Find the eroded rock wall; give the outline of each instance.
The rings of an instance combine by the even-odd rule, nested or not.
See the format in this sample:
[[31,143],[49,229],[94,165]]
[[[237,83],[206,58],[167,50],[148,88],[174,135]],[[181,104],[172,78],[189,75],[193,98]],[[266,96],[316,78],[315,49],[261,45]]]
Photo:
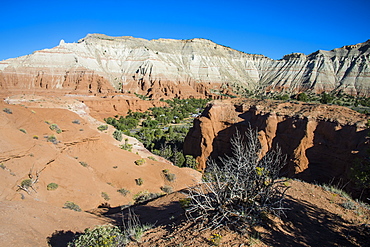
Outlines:
[[185,140],[184,153],[193,155],[199,163],[199,168],[205,170],[207,159],[215,159],[226,154],[231,155],[230,139],[236,131],[244,132],[248,127],[257,128],[264,153],[278,145],[287,156],[289,162],[283,171],[285,176],[298,176],[307,180],[327,181],[331,178],[346,177],[350,166],[358,154],[364,152],[367,132],[366,124],[366,116],[353,111],[347,108],[337,106],[291,102],[265,101],[259,100],[215,101],[209,104],[201,116],[194,120],[194,125]]
[[309,90],[318,93],[325,91],[339,90],[351,94],[369,95],[370,61],[370,41],[355,45],[347,46],[329,51],[318,51],[307,56],[303,54],[291,54],[278,61],[261,55],[246,54],[204,39],[180,40],[161,39],[155,40],[148,40],[129,37],[111,37],[99,34],[90,34],[76,43],[66,43],[62,41],[59,45],[54,48],[34,52],[33,54],[0,62],[0,89],[12,91],[27,90],[44,91],[57,90],[66,93],[85,93],[134,92],[147,95],[153,98],[192,97],[205,97],[214,96],[215,91],[219,92],[232,87],[242,89],[275,91],[284,90],[294,92]]

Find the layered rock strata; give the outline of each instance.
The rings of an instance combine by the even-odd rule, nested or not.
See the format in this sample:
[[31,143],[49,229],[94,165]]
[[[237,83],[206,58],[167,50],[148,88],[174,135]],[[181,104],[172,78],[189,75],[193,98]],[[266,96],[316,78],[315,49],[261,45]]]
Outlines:
[[259,138],[263,147],[262,154],[278,145],[286,156],[288,163],[283,172],[284,176],[292,176],[296,175],[307,180],[326,181],[331,178],[346,177],[350,167],[356,156],[364,152],[368,130],[366,126],[366,116],[353,111],[345,107],[294,102],[263,101],[250,99],[241,101],[215,101],[209,104],[201,116],[194,120],[194,125],[189,132],[185,140],[184,149],[185,154],[190,154],[197,158],[200,169],[205,169],[207,160],[214,159],[225,154],[230,155],[230,139],[237,130],[243,133],[249,127],[258,129]]
[[204,39],[180,40],[163,39],[149,40],[130,37],[111,37],[99,34],[90,34],[76,43],[66,43],[62,40],[57,47],[34,52],[33,54],[0,62],[0,91],[34,92],[93,93],[126,92],[134,92],[146,95],[153,98],[188,97],[204,97],[215,96],[215,92],[219,93],[230,88],[242,90],[273,91],[285,90],[295,92],[310,90],[317,93],[324,91],[341,90],[346,93],[353,94],[368,95],[370,86],[369,82],[370,74],[370,41],[355,45],[347,46],[329,51],[320,50],[307,56],[303,54],[292,54],[284,56],[282,60],[274,60],[262,55],[246,54]]

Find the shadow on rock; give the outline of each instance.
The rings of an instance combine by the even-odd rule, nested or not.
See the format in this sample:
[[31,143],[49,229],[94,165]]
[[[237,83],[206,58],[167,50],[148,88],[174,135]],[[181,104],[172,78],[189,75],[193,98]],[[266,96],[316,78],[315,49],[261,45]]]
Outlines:
[[52,236],[47,238],[47,243],[48,241],[49,246],[54,247],[65,247],[69,244],[68,243],[72,241],[77,234],[71,231],[66,231],[60,230],[62,231],[55,231],[52,235]]
[[359,230],[359,227],[355,226],[341,217],[304,200],[297,200],[289,196],[286,199],[287,207],[291,209],[286,212],[286,216],[282,217],[283,223],[277,224],[271,221],[268,225],[269,230],[262,241],[266,244],[273,246],[358,246],[370,246],[369,239],[369,235],[364,231]]

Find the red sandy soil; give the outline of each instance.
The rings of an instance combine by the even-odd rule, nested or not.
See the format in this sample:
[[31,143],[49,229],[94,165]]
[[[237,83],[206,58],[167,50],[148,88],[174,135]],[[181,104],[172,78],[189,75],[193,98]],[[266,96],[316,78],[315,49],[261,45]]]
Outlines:
[[[147,191],[155,193],[163,193],[160,188],[165,185],[171,186],[175,190],[179,190],[195,184],[199,181],[201,174],[192,169],[177,167],[147,151],[136,139],[130,138],[129,142],[133,145],[133,152],[123,150],[118,146],[124,143],[115,140],[112,136],[114,129],[111,125],[108,130],[101,132],[97,130],[97,126],[104,124],[90,116],[89,108],[79,101],[70,97],[42,96],[32,96],[23,95],[10,97],[0,104],[0,216],[1,228],[10,231],[1,231],[0,246],[46,246],[46,237],[51,235],[55,230],[63,230],[80,231],[87,227],[102,223],[102,220],[85,213],[78,213],[62,208],[65,202],[70,201],[80,206],[83,211],[93,209],[103,204],[113,207],[133,203],[133,196],[142,191]],[[29,178],[29,173],[35,180],[38,173],[38,180],[28,192],[18,188],[22,181]],[[163,174],[164,168],[176,175],[176,180],[172,182],[167,181]],[[48,183],[55,183],[60,186],[55,190],[47,190]],[[124,188],[131,192],[125,197],[116,190]],[[53,135],[58,139],[57,143],[48,142],[46,137]],[[62,131],[58,133],[50,128],[51,124],[57,124]],[[142,166],[136,165],[134,161],[144,158],[146,162]],[[140,187],[135,183],[135,178],[142,178],[144,182]],[[12,115],[4,112],[5,108],[11,109]],[[158,161],[148,160],[149,155],[155,157]],[[110,199],[103,199],[102,192],[108,195]],[[82,166],[80,162],[85,162],[88,166]],[[79,124],[72,121],[79,120]]]
[[211,238],[212,234],[220,234],[222,238],[219,246],[345,246],[370,246],[370,210],[353,201],[355,209],[346,209],[341,205],[349,199],[325,190],[320,186],[293,180],[289,180],[286,185],[291,187],[288,191],[285,205],[288,209],[281,218],[269,216],[267,221],[258,226],[246,228],[244,233],[239,233],[223,228],[215,230],[202,230],[191,224],[186,222],[186,218],[178,202],[179,198],[184,198],[183,194],[177,193],[151,202],[146,205],[134,208],[135,213],[140,216],[142,222],[156,222],[156,227],[148,231],[139,242],[133,242],[128,246],[212,246]]
[[[146,150],[135,139],[129,139],[134,146],[134,151],[130,152],[120,149],[119,144],[112,136],[113,128],[100,132],[95,128],[103,123],[91,117],[89,108],[74,98],[49,96],[39,97],[22,95],[10,98],[0,104],[0,185],[0,246],[49,246],[65,246],[73,237],[76,232],[82,232],[85,228],[108,223],[122,224],[121,206],[133,202],[133,195],[141,191],[161,192],[160,187],[164,185],[172,186],[175,191],[194,185],[200,180],[200,174],[193,170],[175,167],[167,162],[155,161],[146,158],[153,155]],[[211,246],[210,236],[216,233],[222,235],[220,246],[370,246],[369,224],[370,211],[354,201],[352,209],[346,209],[341,205],[348,200],[336,194],[324,190],[319,186],[297,181],[289,180],[286,185],[292,187],[288,190],[286,204],[287,210],[283,218],[269,217],[267,221],[259,226],[246,228],[244,233],[236,233],[228,229],[202,230],[187,222],[184,213],[177,200],[186,196],[179,191],[142,205],[134,206],[133,210],[139,217],[142,223],[154,223],[155,227],[147,232],[139,242],[132,242],[129,246]],[[18,189],[18,185],[27,178],[30,171],[34,178],[39,172],[39,180],[28,193]],[[84,212],[76,212],[63,208],[65,201],[72,201],[79,205]],[[162,173],[162,169],[168,169],[178,177],[174,182],[166,181]],[[46,141],[45,135],[55,135],[60,142],[56,144]],[[49,191],[45,188],[51,181],[60,185],[55,191]],[[120,188],[128,189],[131,193],[124,197],[116,191]],[[63,131],[59,134],[49,128],[53,122]],[[134,165],[135,160],[145,157],[146,162],[143,166]],[[141,177],[145,181],[142,186],[137,186],[134,179]],[[100,195],[105,191],[111,199],[106,200]],[[4,107],[12,110],[12,114],[4,113]],[[96,208],[103,203],[109,208]],[[81,166],[80,161],[87,162],[87,167]],[[79,120],[80,124],[71,123],[75,120]],[[24,129],[25,133],[19,130]]]

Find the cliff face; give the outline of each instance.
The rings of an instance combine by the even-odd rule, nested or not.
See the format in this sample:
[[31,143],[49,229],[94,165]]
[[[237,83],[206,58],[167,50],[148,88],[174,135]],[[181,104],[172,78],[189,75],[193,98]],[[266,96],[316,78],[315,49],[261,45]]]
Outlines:
[[65,43],[61,41],[60,45],[54,48],[42,50],[29,55],[0,62],[0,89],[11,91],[56,91],[66,93],[76,92],[107,93],[117,91],[129,91],[147,95],[153,98],[170,97],[208,97],[216,90],[221,90],[231,86],[253,90],[279,90],[283,89],[293,91],[312,90],[317,93],[341,89],[347,93],[368,95],[370,91],[368,82],[370,77],[370,41],[352,46],[348,46],[330,51],[318,51],[308,56],[301,54],[291,54],[278,61],[259,55],[246,54],[214,43],[204,39],[180,40],[159,39],[150,41],[131,37],[112,37],[92,33],[77,43]]
[[230,154],[230,139],[236,130],[243,132],[250,126],[258,129],[259,136],[263,149],[263,153],[278,145],[287,156],[288,163],[284,171],[286,177],[295,175],[308,180],[327,181],[331,178],[345,178],[356,155],[364,152],[367,132],[366,125],[366,116],[344,107],[325,105],[270,101],[248,100],[242,101],[215,101],[209,104],[207,108],[200,117],[194,120],[194,125],[185,140],[184,149],[185,154],[190,154],[196,157],[200,169],[205,169],[207,159],[211,158],[215,159],[226,154]]

